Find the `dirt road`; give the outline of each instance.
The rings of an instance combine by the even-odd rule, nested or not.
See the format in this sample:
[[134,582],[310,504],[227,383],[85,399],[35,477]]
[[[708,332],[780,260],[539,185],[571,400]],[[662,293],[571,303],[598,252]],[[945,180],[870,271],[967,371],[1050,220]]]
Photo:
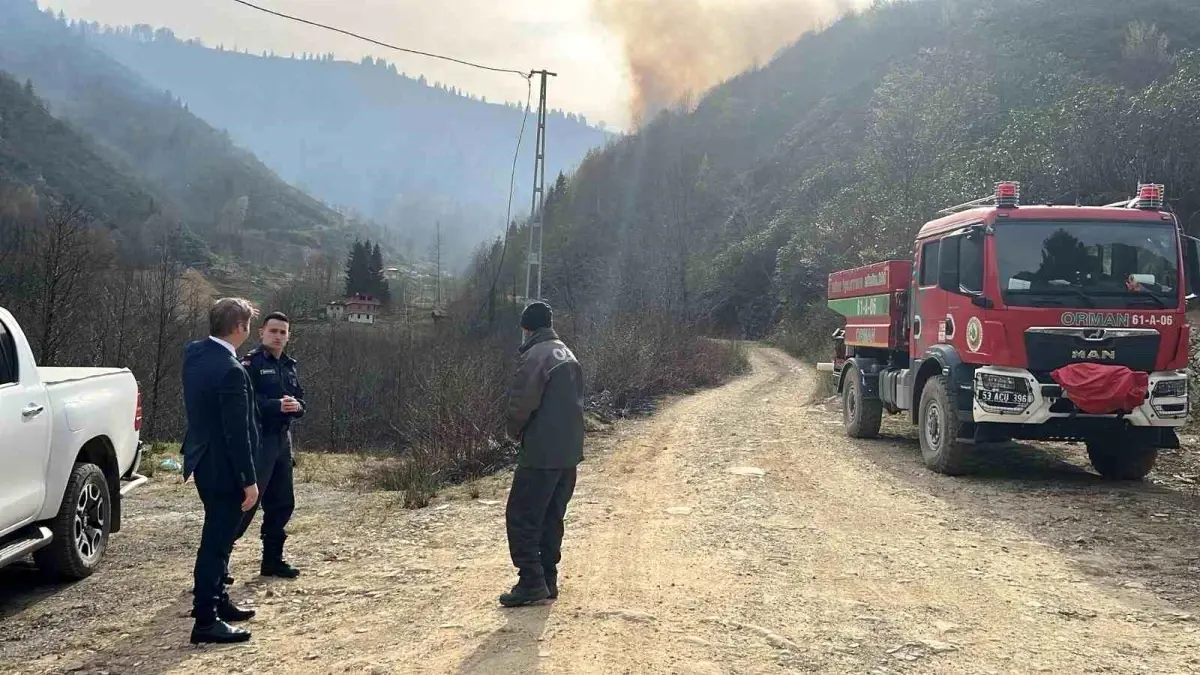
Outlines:
[[200,527],[193,488],[162,479],[131,502],[127,530],[114,538],[106,569],[71,588],[47,586],[27,569],[0,571],[0,672],[165,672],[646,673],[1087,673],[1171,673],[1200,671],[1197,572],[1197,502],[1178,456],[1165,458],[1157,483],[1114,487],[1091,475],[1078,450],[1050,446],[1005,448],[979,477],[951,479],[925,472],[907,426],[890,420],[885,441],[855,442],[843,437],[837,414],[812,401],[813,373],[774,349],[755,349],[752,373],[724,387],[670,402],[652,419],[619,424],[609,435],[593,438],[569,517],[560,601],[517,611],[499,609],[494,598],[513,580],[503,536],[504,477],[455,491],[426,511],[404,512],[393,497],[304,484],[289,550],[306,574],[294,582],[258,580],[252,542],[237,549],[235,597],[255,603],[254,642],[245,647],[197,648],[187,646],[190,557]]

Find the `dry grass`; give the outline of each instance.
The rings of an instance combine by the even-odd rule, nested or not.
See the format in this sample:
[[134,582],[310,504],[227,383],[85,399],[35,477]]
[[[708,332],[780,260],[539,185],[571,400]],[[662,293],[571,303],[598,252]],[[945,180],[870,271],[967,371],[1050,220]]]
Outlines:
[[832,311],[821,301],[808,306],[802,314],[803,319],[789,319],[780,323],[767,338],[766,342],[781,349],[798,358],[809,362],[830,360],[833,350],[833,343],[831,336],[835,330],[844,326],[845,319]]
[[[482,337],[444,326],[434,341],[394,331],[309,329],[298,346],[310,411],[293,430],[296,482],[327,484],[336,488],[394,492],[398,503],[410,509],[426,507],[448,486],[478,486],[481,480],[513,465],[517,449],[504,433],[504,405],[516,354],[512,331]],[[630,321],[611,321],[598,334],[569,340],[583,364],[590,396],[602,393],[621,410],[663,395],[691,391],[720,384],[749,367],[745,351],[739,343],[703,339],[697,329],[660,317],[640,316]],[[178,455],[178,445],[157,445],[142,465],[154,468],[165,457]],[[588,433],[605,432],[605,423],[589,415]]]
[[615,321],[600,335],[590,340],[584,340],[578,350],[588,376],[590,393],[608,392],[614,405],[621,408],[635,402],[673,393],[691,393],[698,389],[719,385],[732,376],[745,372],[749,365],[744,348],[740,343],[712,340],[702,337],[695,328],[673,322],[664,316],[643,317],[636,322]]

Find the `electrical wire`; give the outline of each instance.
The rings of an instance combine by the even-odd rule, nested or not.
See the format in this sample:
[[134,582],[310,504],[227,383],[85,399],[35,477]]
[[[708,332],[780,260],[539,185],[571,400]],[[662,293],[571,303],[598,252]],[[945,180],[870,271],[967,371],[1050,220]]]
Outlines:
[[493,298],[499,277],[502,272],[510,237],[512,220],[512,207],[517,167],[532,100],[532,82],[533,72],[526,72],[513,69],[493,67],[469,61],[423,51],[396,46],[346,30],[273,10],[245,0],[232,0],[233,2],[270,15],[341,34],[392,50],[451,62],[492,72],[515,74],[525,79],[527,86],[527,99],[514,153],[504,227],[505,233],[498,263],[491,283],[488,297],[489,301]]
[[499,260],[490,287],[487,301],[492,302],[499,277],[502,272],[511,231],[513,195],[515,191],[515,179],[520,150],[531,105],[531,78],[527,83],[527,100],[518,137],[516,150],[514,154],[510,184],[506,217],[504,225],[505,233]]
[[426,57],[443,60],[480,69],[494,72],[515,74],[530,80],[533,74],[513,69],[491,67],[473,62],[437,54],[396,46],[343,29],[272,10],[244,0],[231,0],[236,3],[274,16],[335,32],[393,50]]

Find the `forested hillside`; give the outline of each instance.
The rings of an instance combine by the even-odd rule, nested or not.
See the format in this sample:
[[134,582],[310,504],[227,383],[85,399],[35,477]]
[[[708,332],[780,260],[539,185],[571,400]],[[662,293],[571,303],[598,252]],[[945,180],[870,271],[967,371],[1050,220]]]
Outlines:
[[[300,263],[311,248],[346,248],[363,224],[352,224],[322,203],[280,179],[250,153],[236,146],[226,134],[193,115],[175,95],[149,84],[88,43],[86,38],[49,14],[40,12],[34,0],[0,0],[0,68],[22,82],[31,79],[35,93],[46,103],[50,113],[94,139],[101,153],[121,171],[140,181],[156,199],[154,210],[170,220],[181,220],[218,252],[225,251],[263,264]],[[38,160],[47,167],[60,161],[48,148]],[[89,174],[89,180],[102,180],[105,171],[79,168],[78,175]],[[267,245],[268,236],[284,241],[285,247]],[[24,141],[36,148],[39,138]],[[94,193],[87,198],[93,202],[101,197]],[[111,217],[134,216],[112,212]]]
[[[169,30],[146,26],[111,28],[76,23],[75,31],[156,86],[173,92],[203,119],[228,131],[235,142],[252,151],[285,179],[329,203],[353,209],[387,226],[394,242],[414,255],[426,254],[438,220],[442,223],[443,248],[453,261],[462,261],[474,245],[502,231],[516,141],[526,101],[510,104],[477,99],[459,90],[400,73],[395,65],[367,57],[356,63],[335,60],[331,54],[293,55],[251,54],[176,38]],[[548,116],[548,173],[573,169],[590,149],[602,145],[609,135],[573,114],[552,110]],[[530,116],[517,173],[516,195],[528,195],[533,154],[533,120]],[[527,214],[528,201],[521,199],[515,214]]]
[[0,208],[13,216],[24,210],[36,210],[40,196],[61,200],[70,200],[113,222],[139,222],[147,218],[155,208],[154,200],[136,181],[117,170],[101,156],[101,151],[86,138],[68,125],[50,115],[29,81],[22,84],[0,71]]
[[[824,289],[829,271],[910,252],[915,231],[940,208],[989,194],[996,179],[1020,179],[1025,199],[1096,202],[1129,196],[1140,180],[1166,183],[1169,202],[1192,227],[1200,210],[1200,58],[1190,50],[1200,45],[1200,5],[1190,0],[916,0],[882,3],[806,36],[763,68],[742,74],[712,91],[692,109],[663,113],[635,135],[589,157],[572,177],[557,184],[546,205],[546,285],[550,299],[572,310],[576,321],[601,325],[612,316],[652,307],[738,335],[758,338],[773,333],[801,349],[804,341],[825,339]],[[523,236],[516,236],[506,251],[502,290],[518,276]],[[479,295],[491,292],[502,245],[480,263]]]

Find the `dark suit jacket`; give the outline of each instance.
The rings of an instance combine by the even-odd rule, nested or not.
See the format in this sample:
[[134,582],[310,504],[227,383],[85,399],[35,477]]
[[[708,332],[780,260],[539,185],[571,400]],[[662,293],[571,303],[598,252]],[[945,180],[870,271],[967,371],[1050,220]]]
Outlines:
[[187,416],[187,429],[183,445],[185,480],[204,461],[214,475],[205,477],[205,482],[221,489],[238,490],[256,484],[255,459],[260,451],[259,415],[250,378],[238,360],[222,345],[207,338],[186,345],[182,373],[184,399]]

